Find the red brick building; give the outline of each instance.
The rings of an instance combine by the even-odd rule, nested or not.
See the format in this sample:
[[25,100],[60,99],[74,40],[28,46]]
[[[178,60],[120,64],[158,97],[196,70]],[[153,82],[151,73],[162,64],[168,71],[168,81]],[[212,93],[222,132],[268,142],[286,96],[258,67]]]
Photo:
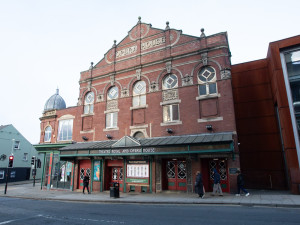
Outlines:
[[183,34],[181,30],[171,29],[168,22],[165,29],[158,29],[139,20],[122,41],[113,45],[99,62],[80,74],[80,90],[77,106],[68,108],[52,106],[45,109],[41,121],[41,135],[40,144],[36,148],[46,153],[45,175],[42,183],[49,188],[54,187],[69,188],[73,190],[82,189],[82,179],[85,174],[91,175],[91,187],[94,192],[108,190],[112,182],[119,182],[122,191],[155,192],[170,190],[193,192],[196,172],[201,169],[206,190],[212,190],[212,172],[215,167],[220,173],[223,190],[229,192],[236,188],[236,169],[240,168],[232,87],[230,55],[227,33],[222,33],[206,36],[203,29],[198,37]]
[[299,134],[300,124],[300,58],[300,36],[296,36],[290,38],[270,43],[267,58],[251,62],[248,62],[232,66],[232,78],[236,117],[237,128],[239,139],[240,161],[248,188],[286,189],[288,188],[297,194],[300,181],[299,163],[300,159]]

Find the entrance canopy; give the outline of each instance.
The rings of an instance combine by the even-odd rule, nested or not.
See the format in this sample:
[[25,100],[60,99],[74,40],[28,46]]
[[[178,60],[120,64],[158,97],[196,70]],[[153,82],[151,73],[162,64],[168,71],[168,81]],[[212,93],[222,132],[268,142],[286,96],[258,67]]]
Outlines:
[[136,155],[152,155],[175,154],[190,154],[195,153],[199,154],[220,153],[232,153],[234,149],[233,144],[233,132],[221,132],[223,133],[201,134],[177,136],[156,137],[137,140],[133,137],[125,136],[119,140],[98,141],[92,142],[80,142],[69,145],[60,149],[60,156],[63,157],[90,156],[113,156]]

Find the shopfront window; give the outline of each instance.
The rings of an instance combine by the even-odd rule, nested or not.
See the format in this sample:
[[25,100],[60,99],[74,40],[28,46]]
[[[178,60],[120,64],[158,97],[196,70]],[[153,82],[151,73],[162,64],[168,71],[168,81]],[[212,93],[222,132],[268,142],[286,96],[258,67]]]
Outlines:
[[[49,184],[51,188],[55,188],[70,189],[71,176],[72,170],[72,162],[64,161],[60,161],[59,158],[59,154],[55,153],[54,155],[53,153],[52,165],[50,165],[51,160],[50,159],[51,155],[49,152],[46,156],[45,175],[44,186],[47,186],[48,182],[48,177],[51,176],[50,183],[51,184]],[[52,167],[51,174],[50,176],[49,171],[50,166]]]

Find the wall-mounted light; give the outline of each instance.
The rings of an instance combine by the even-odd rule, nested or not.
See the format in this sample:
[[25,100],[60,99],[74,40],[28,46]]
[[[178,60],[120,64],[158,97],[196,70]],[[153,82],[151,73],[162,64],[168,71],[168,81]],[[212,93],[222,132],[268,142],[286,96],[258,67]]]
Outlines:
[[213,127],[212,125],[206,125],[206,129],[210,131],[214,128]]
[[109,139],[112,139],[112,136],[108,134],[105,136]]
[[167,128],[166,131],[167,133],[172,134],[173,132],[174,131],[170,128]]
[[82,139],[85,141],[87,141],[89,138],[85,136],[82,136]]

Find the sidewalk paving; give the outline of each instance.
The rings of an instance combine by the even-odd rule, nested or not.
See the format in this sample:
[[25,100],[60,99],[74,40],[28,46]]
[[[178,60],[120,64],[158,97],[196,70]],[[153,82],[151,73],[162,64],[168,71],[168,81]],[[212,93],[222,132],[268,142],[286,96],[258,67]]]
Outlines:
[[150,204],[209,204],[222,205],[226,204],[230,205],[247,206],[287,207],[300,208],[300,195],[293,195],[286,191],[251,190],[249,190],[250,194],[248,197],[242,196],[238,197],[233,194],[224,193],[224,196],[212,196],[208,192],[203,199],[199,198],[197,194],[187,193],[168,192],[168,191],[160,193],[126,193],[120,192],[120,198],[111,198],[109,191],[91,193],[90,195],[79,192],[59,189],[53,190],[41,190],[40,183],[36,183],[34,188],[32,183],[22,182],[13,184],[8,183],[7,194],[4,194],[5,183],[0,185],[0,197],[8,197],[28,199],[45,200],[68,201],[86,202],[105,203],[127,203]]

